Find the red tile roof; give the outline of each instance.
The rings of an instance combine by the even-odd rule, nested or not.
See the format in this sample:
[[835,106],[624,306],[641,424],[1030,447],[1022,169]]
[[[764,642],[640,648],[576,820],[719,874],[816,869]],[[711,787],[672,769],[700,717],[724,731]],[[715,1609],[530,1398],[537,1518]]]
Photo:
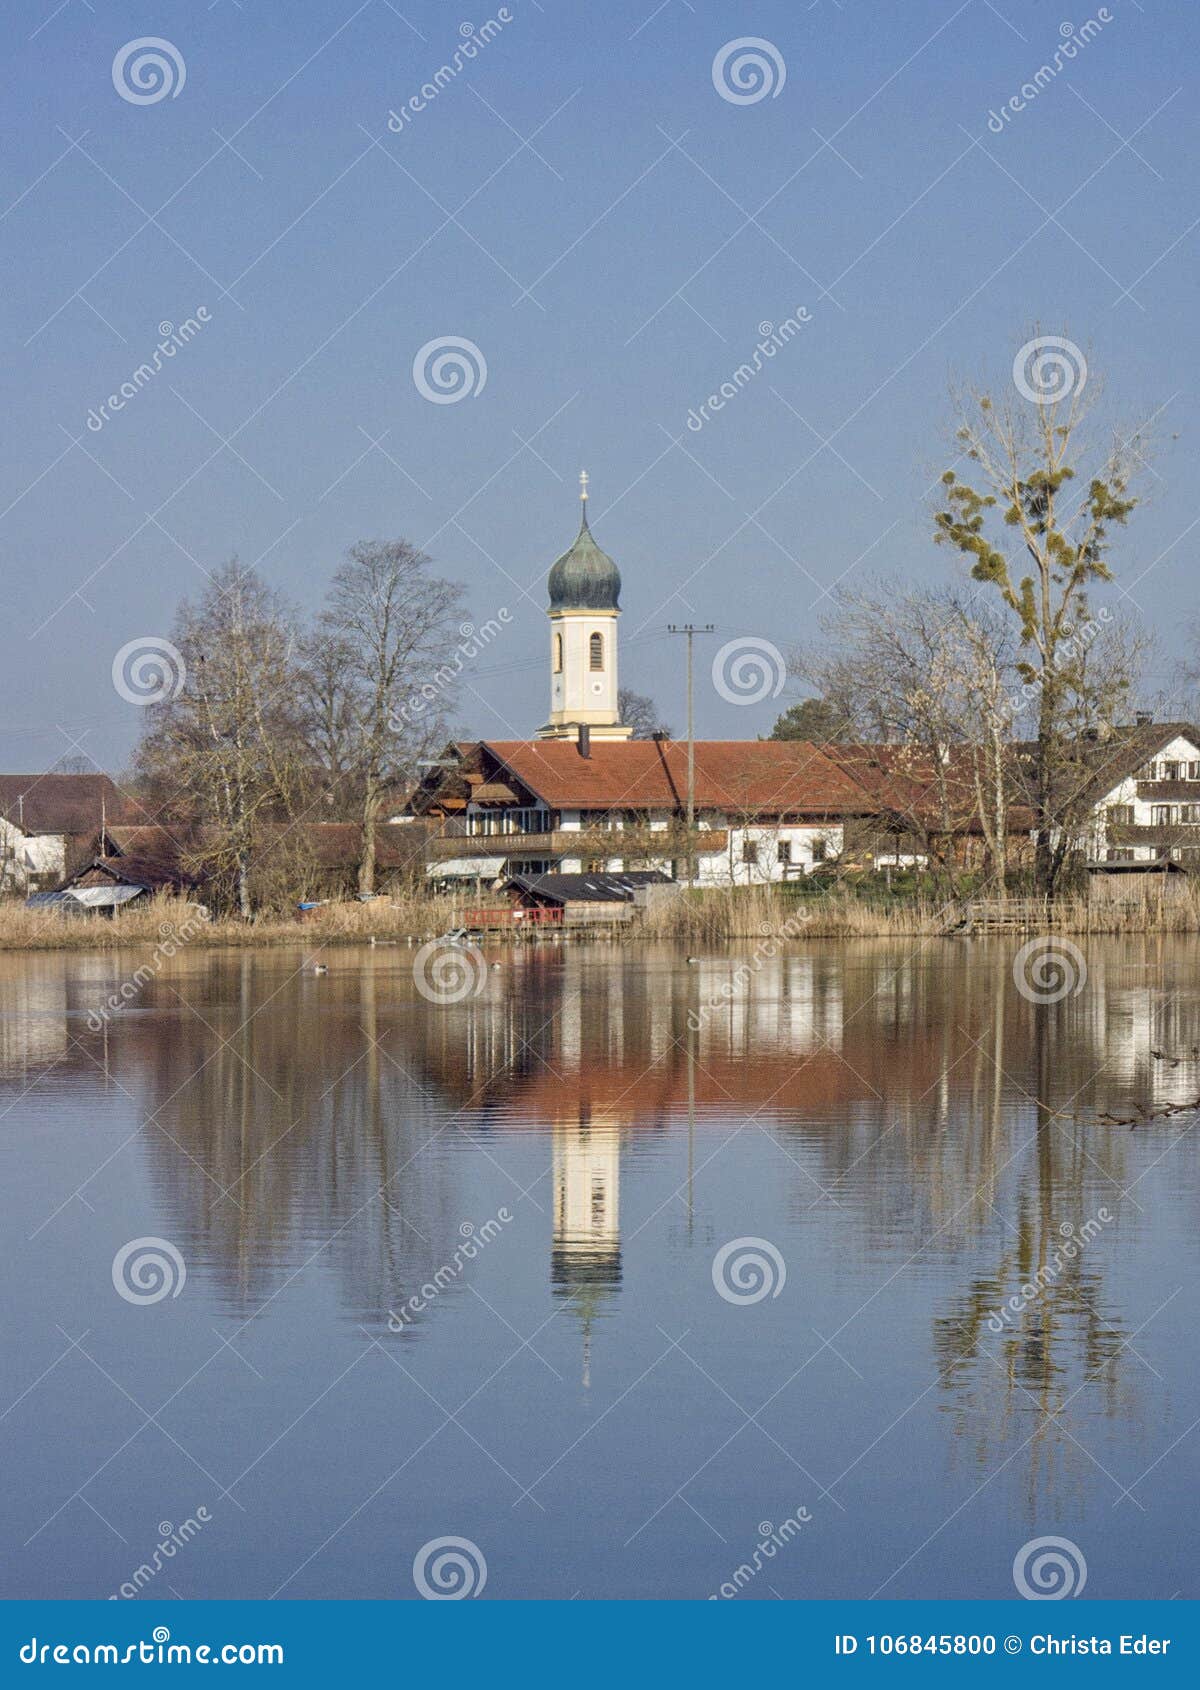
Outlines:
[[83,834],[98,829],[103,814],[109,822],[141,820],[141,809],[134,800],[120,790],[108,775],[100,773],[80,774],[45,773],[41,774],[0,774],[0,815],[28,834]]
[[[192,872],[180,866],[190,861],[201,863],[205,853],[221,845],[221,830],[146,826],[107,828],[107,837],[118,853],[104,860],[109,863],[136,861],[140,871],[154,866],[162,878],[193,879]],[[348,871],[357,865],[361,849],[361,826],[357,823],[296,823],[261,823],[255,835],[255,855],[262,862],[277,850],[284,860],[289,852],[308,853],[319,868]],[[400,824],[380,823],[376,830],[376,864],[381,871],[405,868],[419,859],[431,826],[419,820]]]
[[[977,779],[982,773],[971,747],[957,743],[950,746],[938,764],[928,752],[910,744],[837,742],[826,747],[827,753],[867,794],[873,812],[889,814],[903,824],[939,831],[946,822],[956,832],[981,833]],[[1008,825],[1011,830],[1032,827],[1032,812],[1021,802],[1014,761],[1010,756],[1005,767],[1009,801]]]
[[[483,741],[483,752],[527,789],[555,808],[682,809],[687,801],[687,745],[677,741],[592,741],[589,757],[582,757],[574,741]],[[695,795],[697,808],[737,815],[850,815],[870,813],[874,805],[858,783],[816,746],[802,741],[697,741],[695,747]]]

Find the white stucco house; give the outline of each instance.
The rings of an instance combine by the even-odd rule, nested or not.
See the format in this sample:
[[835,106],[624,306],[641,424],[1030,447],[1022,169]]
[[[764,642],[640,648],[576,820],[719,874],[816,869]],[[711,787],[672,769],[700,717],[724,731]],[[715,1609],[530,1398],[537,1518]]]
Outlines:
[[[592,741],[481,741],[452,747],[413,795],[416,812],[441,819],[440,831],[427,842],[429,875],[437,882],[490,884],[510,873],[617,873],[636,868],[658,868],[678,881],[688,879],[686,831],[687,746],[667,739]],[[869,813],[869,801],[856,783],[816,747],[803,742],[696,742],[694,784],[696,815],[694,883],[701,886],[750,886],[792,879],[842,855],[846,817]]]
[[1097,748],[1090,824],[1085,844],[1086,853],[1093,861],[1144,862],[1167,858],[1191,869],[1200,868],[1200,731],[1182,722],[1157,723],[1142,717],[1128,730],[1119,730],[1107,744]]

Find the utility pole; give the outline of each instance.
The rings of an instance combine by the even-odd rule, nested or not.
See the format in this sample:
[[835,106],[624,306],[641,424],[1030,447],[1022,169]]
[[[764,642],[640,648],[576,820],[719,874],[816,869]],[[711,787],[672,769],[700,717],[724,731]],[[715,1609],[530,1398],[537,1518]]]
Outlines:
[[686,635],[687,753],[686,826],[687,830],[687,876],[690,884],[695,880],[694,830],[695,820],[694,744],[694,683],[693,644],[695,634],[715,632],[715,626],[710,624],[697,627],[689,623],[682,625],[668,624],[668,633]]

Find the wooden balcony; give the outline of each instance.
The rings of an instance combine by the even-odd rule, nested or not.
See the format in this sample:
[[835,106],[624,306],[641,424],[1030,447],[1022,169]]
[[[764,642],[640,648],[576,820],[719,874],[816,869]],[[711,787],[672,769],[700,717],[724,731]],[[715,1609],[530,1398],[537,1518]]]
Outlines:
[[[659,831],[634,827],[618,830],[556,830],[542,833],[480,834],[450,834],[432,838],[426,843],[427,861],[436,862],[465,857],[519,859],[583,858],[588,860],[617,858],[627,862],[648,857],[663,861],[686,856],[685,830],[681,827]],[[698,830],[694,836],[697,856],[715,855],[729,848],[727,830]]]
[[1140,799],[1163,802],[1176,801],[1200,802],[1200,780],[1157,780],[1153,781],[1137,780],[1136,785],[1137,795]]
[[1200,846],[1200,823],[1144,824],[1110,823],[1107,828],[1107,841],[1110,846],[1143,846],[1147,847],[1174,846]]

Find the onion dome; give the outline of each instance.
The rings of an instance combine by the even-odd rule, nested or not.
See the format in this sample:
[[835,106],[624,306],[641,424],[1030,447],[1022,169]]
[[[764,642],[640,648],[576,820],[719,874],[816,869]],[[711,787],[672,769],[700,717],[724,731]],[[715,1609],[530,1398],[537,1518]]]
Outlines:
[[615,611],[619,609],[620,575],[615,563],[596,543],[590,531],[587,516],[587,474],[583,472],[580,477],[582,509],[580,530],[572,546],[553,565],[549,574],[550,611]]

